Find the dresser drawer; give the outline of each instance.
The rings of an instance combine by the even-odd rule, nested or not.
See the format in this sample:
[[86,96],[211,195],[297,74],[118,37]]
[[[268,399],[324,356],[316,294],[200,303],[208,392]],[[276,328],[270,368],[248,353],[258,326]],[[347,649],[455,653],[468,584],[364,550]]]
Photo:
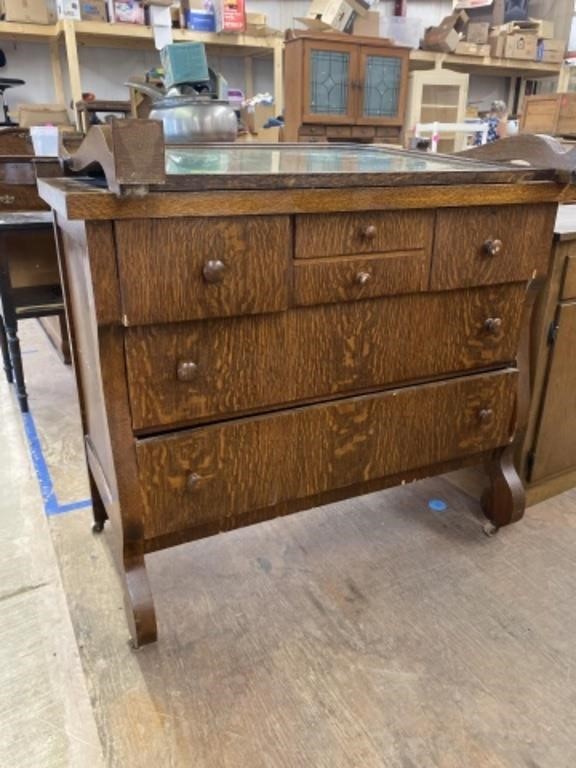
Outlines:
[[296,225],[295,254],[297,258],[310,258],[351,254],[376,253],[387,253],[395,251],[420,250],[430,250],[432,241],[434,216],[434,211],[393,211],[365,213],[301,215],[296,217]]
[[542,276],[547,273],[551,251],[556,208],[556,204],[447,209],[438,211],[437,218],[431,284],[433,291],[468,286],[529,280],[535,272]]
[[380,296],[424,291],[428,287],[430,263],[430,253],[424,250],[356,257],[343,257],[300,260],[294,265],[294,304],[301,305],[352,301]]
[[336,396],[508,363],[515,358],[525,292],[523,284],[431,294],[417,294],[338,305],[308,307],[270,315],[127,329],[125,340],[127,368],[133,426],[137,431],[152,430],[295,403]]
[[515,371],[506,371],[325,403],[263,416],[203,427],[163,438],[152,438],[137,442],[137,457],[144,498],[143,518],[145,538],[197,527],[225,529],[234,527],[243,518],[258,519],[258,510],[277,506],[281,512],[283,503],[381,478],[505,445],[509,442],[515,399],[517,377]]
[[285,309],[288,304],[288,269],[291,257],[291,230],[289,217],[216,218],[117,221],[115,225],[119,274],[125,325],[133,325],[271,312]]
[[22,211],[30,211],[47,210],[50,208],[41,199],[38,194],[35,180],[29,184],[15,184],[0,182],[0,215],[5,212]]

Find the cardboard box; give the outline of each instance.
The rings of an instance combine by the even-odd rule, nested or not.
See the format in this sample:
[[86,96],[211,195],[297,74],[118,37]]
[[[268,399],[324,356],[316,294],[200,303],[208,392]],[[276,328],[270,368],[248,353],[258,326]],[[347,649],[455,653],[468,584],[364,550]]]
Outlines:
[[455,6],[455,11],[464,10],[473,22],[486,22],[494,26],[498,26],[510,21],[519,20],[526,20],[528,17],[528,0],[459,0]]
[[0,0],[0,13],[3,17],[5,21],[13,22],[43,24],[52,24],[57,22],[56,4],[51,0]]
[[537,37],[533,34],[515,34],[511,35],[507,35],[505,39],[504,56],[506,58],[528,60],[535,60],[537,52]]
[[481,45],[466,41],[460,41],[457,45],[455,51],[456,54],[482,57],[486,56],[490,56],[491,48],[489,44]]
[[107,20],[106,0],[80,0],[80,9],[81,19],[87,21],[97,21],[106,22]]
[[57,15],[59,19],[77,20],[81,20],[80,4],[78,0],[56,0]]
[[490,49],[490,53],[491,57],[496,58],[500,58],[504,57],[507,34],[502,32],[498,32],[495,34],[491,34],[489,40]]
[[112,21],[120,23],[126,23],[138,25],[145,25],[145,13],[144,8],[138,0],[112,0],[113,4],[113,16]]
[[246,21],[245,0],[215,0],[214,5],[216,20],[216,32],[240,33],[245,31],[246,27]]
[[181,0],[181,27],[202,32],[216,32],[216,15],[213,3],[208,3],[204,0]]
[[537,60],[548,63],[562,63],[566,54],[566,43],[564,40],[556,39],[544,39],[539,41],[537,51]]
[[466,32],[466,40],[471,43],[475,43],[479,45],[488,45],[490,29],[490,24],[486,22],[469,22]]
[[319,30],[328,30],[333,29],[339,31],[346,31],[351,26],[354,19],[354,14],[365,15],[369,8],[368,3],[363,0],[313,0],[306,16],[296,19],[309,28]]
[[439,26],[428,28],[425,32],[422,46],[424,50],[449,53],[454,51],[458,43],[462,37],[468,20],[468,15],[464,12],[457,12],[444,19]]
[[21,104],[18,109],[18,122],[21,128],[25,128],[37,125],[41,125],[70,126],[71,122],[65,106],[58,104]]
[[353,24],[353,34],[359,36],[380,37],[380,13],[377,11],[369,11],[364,16],[356,15]]

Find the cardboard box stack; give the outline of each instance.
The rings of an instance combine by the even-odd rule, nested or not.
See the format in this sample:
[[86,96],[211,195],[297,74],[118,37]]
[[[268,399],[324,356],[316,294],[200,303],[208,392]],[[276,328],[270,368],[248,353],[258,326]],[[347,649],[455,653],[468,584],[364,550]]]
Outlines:
[[513,2],[506,0],[462,0],[457,3],[453,14],[442,21],[440,25],[427,29],[421,46],[427,50],[473,56],[560,63],[564,58],[566,43],[554,37],[554,23],[550,21],[527,18],[527,4],[520,0]]
[[245,0],[181,0],[182,18],[182,26],[192,30],[207,32],[217,32],[240,33],[246,31],[246,17]]

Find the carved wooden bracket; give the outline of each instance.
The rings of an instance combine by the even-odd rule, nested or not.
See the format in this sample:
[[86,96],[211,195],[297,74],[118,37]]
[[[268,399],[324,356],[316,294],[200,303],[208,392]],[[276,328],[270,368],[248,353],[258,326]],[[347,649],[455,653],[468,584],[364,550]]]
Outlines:
[[105,176],[109,189],[119,195],[141,195],[146,193],[150,185],[163,184],[166,180],[164,139],[162,122],[155,120],[131,119],[114,119],[110,124],[91,127],[86,137],[76,152],[72,155],[64,150],[63,155],[67,168],[74,173],[88,173],[95,169],[101,169]]

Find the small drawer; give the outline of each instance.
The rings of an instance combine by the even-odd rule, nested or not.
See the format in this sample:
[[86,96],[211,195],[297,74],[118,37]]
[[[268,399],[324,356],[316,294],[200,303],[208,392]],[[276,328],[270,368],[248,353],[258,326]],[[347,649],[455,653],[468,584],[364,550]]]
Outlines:
[[294,304],[299,305],[308,305],[358,300],[388,295],[425,291],[428,285],[430,262],[430,253],[424,250],[360,257],[343,257],[312,260],[302,260],[296,263],[294,269]]
[[308,258],[369,253],[387,253],[397,251],[420,250],[430,250],[432,241],[434,216],[433,211],[392,211],[366,213],[301,215],[296,217],[296,233],[295,254],[297,258]]
[[305,124],[299,127],[299,136],[326,136],[326,126],[320,125]]
[[120,284],[125,325],[132,325],[181,321],[204,318],[254,314],[280,311],[288,306],[288,269],[291,257],[291,233],[289,217],[248,217],[241,218],[205,218],[160,220],[156,219],[121,221],[115,223]]
[[337,138],[348,139],[352,137],[352,126],[327,126],[326,130],[326,134],[328,138]]
[[447,209],[438,211],[436,227],[431,285],[432,290],[441,290],[462,287],[529,280],[535,274],[542,276],[547,274],[551,252],[556,211],[556,204]]
[[366,126],[352,126],[352,137],[362,139],[374,138],[376,134],[376,131],[374,127]]
[[283,505],[335,489],[348,487],[508,445],[516,400],[517,373],[511,369],[495,373],[472,376],[303,407],[252,418],[245,418],[138,441],[136,447],[144,503],[142,513],[145,538],[196,528],[218,532],[258,518],[258,512],[267,510],[266,518],[282,513]]
[[37,187],[35,182],[28,184],[13,184],[0,182],[0,213],[11,211],[31,211],[46,210],[50,207],[39,197]]
[[571,256],[566,259],[565,275],[562,288],[561,299],[566,300],[576,299],[576,256]]

